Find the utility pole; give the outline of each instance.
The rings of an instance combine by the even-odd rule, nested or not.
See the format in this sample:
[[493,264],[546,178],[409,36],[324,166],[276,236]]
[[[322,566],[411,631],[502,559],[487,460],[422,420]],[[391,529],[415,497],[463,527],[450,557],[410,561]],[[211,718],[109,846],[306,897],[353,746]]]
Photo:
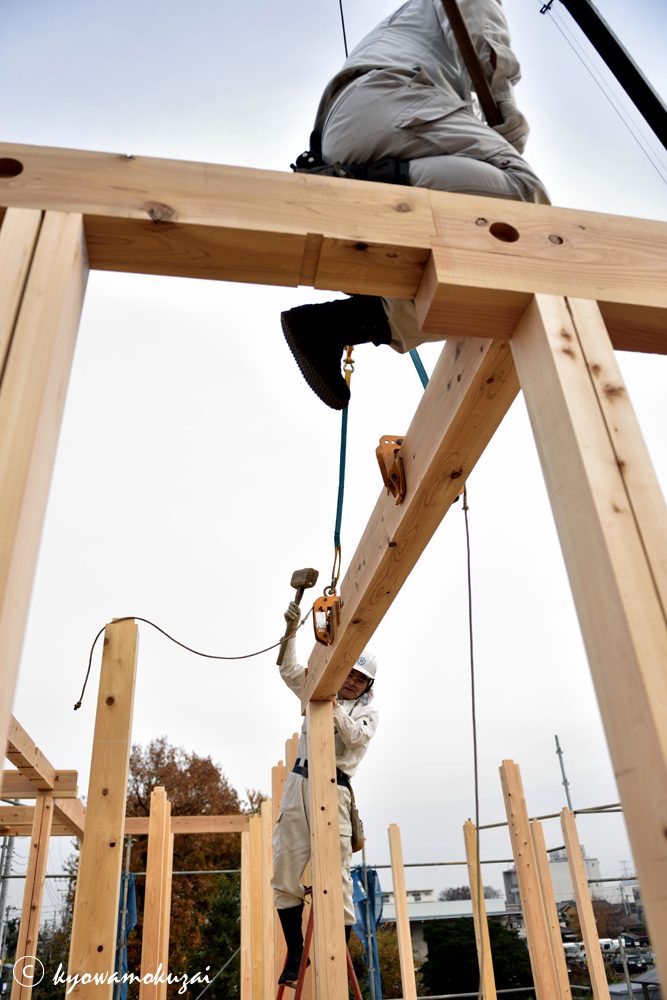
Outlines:
[[6,837],[3,844],[2,853],[0,860],[0,876],[2,880],[0,888],[0,961],[2,961],[4,953],[4,942],[8,917],[8,908],[6,905],[6,901],[8,885],[8,876],[11,874],[15,837]]
[[564,767],[563,756],[563,752],[560,746],[558,737],[556,734],[555,739],[557,748],[556,753],[558,754],[563,780],[562,784],[564,785],[567,800],[568,808],[573,811],[573,809],[569,789],[569,784]]

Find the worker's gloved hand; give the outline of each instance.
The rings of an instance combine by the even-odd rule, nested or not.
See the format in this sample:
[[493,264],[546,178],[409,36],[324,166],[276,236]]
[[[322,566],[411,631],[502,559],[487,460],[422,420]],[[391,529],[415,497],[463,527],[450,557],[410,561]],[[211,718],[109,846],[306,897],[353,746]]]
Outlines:
[[288,626],[291,626],[291,634],[299,627],[301,616],[301,607],[295,602],[291,602],[284,614],[285,620]]
[[530,129],[526,119],[514,101],[505,99],[498,102],[499,110],[504,120],[500,125],[493,126],[494,130],[500,133],[521,155],[525,148]]

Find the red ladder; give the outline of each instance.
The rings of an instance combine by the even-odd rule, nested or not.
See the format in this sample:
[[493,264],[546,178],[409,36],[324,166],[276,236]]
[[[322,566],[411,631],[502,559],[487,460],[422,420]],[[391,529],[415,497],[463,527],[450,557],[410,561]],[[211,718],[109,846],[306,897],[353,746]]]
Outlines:
[[[312,904],[308,921],[303,950],[296,987],[289,983],[290,987],[295,989],[295,993],[294,1000],[301,1000],[303,990],[305,981],[306,970],[308,963],[308,955],[312,939],[313,931],[313,908]],[[355,1000],[362,1000],[362,996],[350,955],[349,948],[346,943],[346,956],[348,977],[352,985]],[[276,1000],[283,1000],[283,996],[286,984],[282,984],[279,986]]]

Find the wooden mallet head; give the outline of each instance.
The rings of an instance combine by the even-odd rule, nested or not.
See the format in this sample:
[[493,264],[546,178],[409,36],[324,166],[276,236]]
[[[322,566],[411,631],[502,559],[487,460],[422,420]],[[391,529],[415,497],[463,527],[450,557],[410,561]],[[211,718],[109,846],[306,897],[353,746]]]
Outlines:
[[295,571],[292,575],[291,582],[291,587],[302,592],[297,596],[297,603],[299,603],[304,590],[312,588],[318,580],[319,572],[312,568],[306,568]]

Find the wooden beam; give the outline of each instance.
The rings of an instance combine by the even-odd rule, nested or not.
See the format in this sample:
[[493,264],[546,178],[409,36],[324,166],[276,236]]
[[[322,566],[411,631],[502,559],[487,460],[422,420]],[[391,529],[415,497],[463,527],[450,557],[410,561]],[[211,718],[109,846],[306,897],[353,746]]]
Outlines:
[[168,802],[165,823],[165,847],[160,904],[160,946],[158,967],[160,980],[157,986],[157,1000],[166,1000],[167,992],[167,977],[169,969],[169,949],[173,862],[174,834],[170,832],[171,803]]
[[541,886],[519,767],[512,760],[504,760],[500,769],[500,774],[516,871],[533,977],[538,1000],[560,1000],[559,982],[552,953],[548,926],[542,896]]
[[[37,798],[42,794],[51,792],[41,792],[30,779],[26,778],[21,772],[12,770],[3,770],[0,787],[0,796],[4,798],[24,799]],[[54,787],[52,792],[54,799],[71,798],[78,798],[78,772],[74,770],[56,770],[54,774]]]
[[165,859],[167,854],[167,843],[170,820],[170,808],[164,787],[157,786],[152,790],[150,802],[150,816],[146,870],[146,883],[144,907],[141,958],[141,982],[139,994],[141,1000],[158,1000],[158,984],[154,982],[146,982],[146,977],[157,977],[162,949],[162,915]]
[[[667,284],[663,279],[667,262],[667,224],[540,205],[431,191],[430,196],[437,233],[416,302],[424,334],[437,333],[444,328],[456,331],[457,335],[484,336],[491,329],[498,340],[510,337],[534,293],[575,296],[598,301],[616,349],[667,353]],[[641,291],[635,285],[641,272]]]
[[273,805],[270,797],[262,802],[261,811],[262,867],[262,945],[263,967],[263,1000],[275,1000],[276,994],[275,971],[275,949],[274,926],[275,908],[273,904],[273,890],[271,886],[273,871],[272,839],[273,827]]
[[[11,343],[0,385],[0,649],[2,653],[2,682],[0,686],[0,732],[3,742],[8,731],[17,673],[48,492],[87,275],[81,215],[47,212],[41,227],[17,315],[15,302],[8,311],[17,316],[11,334]],[[24,260],[28,238],[24,230],[3,243],[3,254],[11,252]],[[15,275],[10,284],[25,280]],[[0,257],[0,271],[8,261]]]
[[487,445],[519,390],[508,345],[487,340],[449,337],[401,447],[408,492],[400,506],[383,490],[340,587],[340,624],[329,647],[317,644],[309,660],[309,671],[302,696],[302,709],[310,699],[321,700],[334,696],[387,611]]
[[[174,816],[171,820],[171,832],[178,835],[197,834],[204,834],[239,833],[247,829],[249,817],[245,815],[201,815],[199,816]],[[132,817],[126,816],[124,829],[125,835],[147,835],[149,831],[149,817]]]
[[410,924],[408,909],[400,830],[397,824],[390,824],[388,831],[391,862],[399,956],[402,985],[402,993],[404,1000],[416,1000],[417,994]]
[[[61,834],[83,838],[83,834],[85,822],[85,808],[80,800],[70,800],[64,799],[55,801],[52,809],[53,817],[51,829],[51,835],[57,835]],[[0,806],[0,831],[11,828],[15,830],[21,829],[22,833],[13,835],[31,835],[36,813],[36,806]],[[36,800],[38,806],[41,799],[43,795]]]
[[[546,920],[549,932],[550,944],[558,981],[561,1000],[571,1000],[571,992],[569,978],[569,972],[566,961],[561,930],[552,882],[542,824],[536,820],[531,820],[530,827]],[[595,993],[596,999],[599,994]]]
[[537,295],[511,341],[570,579],[626,819],[651,938],[655,943],[658,963],[667,969],[667,894],[664,889],[667,866],[667,604],[667,510],[599,312],[594,303]]
[[[277,994],[278,986],[277,981],[283,970],[286,958],[286,944],[277,911],[273,906],[274,960],[273,998]],[[273,809],[272,826],[274,829],[278,818],[287,770],[281,759],[277,766],[272,767],[272,803]]]
[[586,951],[586,961],[594,997],[598,1000],[609,1000],[610,995],[607,980],[606,969],[600,946],[599,937],[588,884],[587,876],[578,837],[574,814],[571,810],[564,808],[561,813],[561,825],[565,840],[565,845],[581,931]]
[[466,856],[471,897],[482,995],[485,1000],[496,1000],[496,988],[483,885],[481,867],[478,860],[477,835],[475,824],[468,820],[463,826]]
[[250,817],[249,829],[250,837],[250,909],[252,952],[252,1000],[263,1000],[263,959],[262,946],[263,942],[262,903],[262,843],[261,816],[257,814]]
[[11,715],[7,739],[6,756],[22,775],[30,780],[38,790],[49,792],[53,790],[55,783],[55,769],[42,752],[35,744],[15,718]]
[[[68,974],[81,976],[102,973],[112,974],[114,969],[122,863],[123,831],[126,803],[137,658],[138,630],[134,620],[125,620],[107,624],[104,640],[86,813],[86,833],[82,842],[74,907]],[[78,982],[69,995],[74,1000],[112,1000],[113,985]]]
[[299,733],[294,733],[292,737],[287,740],[285,746],[285,754],[286,770],[287,774],[292,772],[297,757],[299,738]]
[[85,827],[86,808],[79,799],[74,800],[69,799],[54,800],[54,818],[58,820],[65,828],[69,830],[70,834],[83,840]]
[[41,980],[40,969],[34,960],[37,953],[39,929],[53,813],[53,800],[51,796],[45,796],[39,799],[34,810],[34,819],[16,950],[15,969],[12,986],[11,1000],[31,1000],[34,977],[36,986]]
[[252,1000],[252,934],[251,911],[251,877],[250,854],[250,836],[249,829],[241,832],[241,904],[240,927],[241,948],[240,959],[240,986],[241,1000]]
[[7,358],[16,321],[43,217],[42,210],[10,208],[6,212],[0,228],[0,373],[3,369]]
[[347,995],[347,974],[340,841],[333,712],[333,704],[328,702],[310,702],[307,709],[308,753],[308,786],[311,844],[312,884],[312,901],[314,917],[313,951],[315,955],[317,1000],[339,1000]]

